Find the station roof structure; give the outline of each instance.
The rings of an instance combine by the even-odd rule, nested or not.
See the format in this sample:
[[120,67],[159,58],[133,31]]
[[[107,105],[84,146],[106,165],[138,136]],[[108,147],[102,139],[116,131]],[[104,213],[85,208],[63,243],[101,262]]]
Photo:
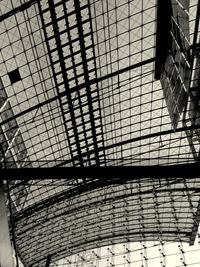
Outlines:
[[[2,134],[8,136],[12,128],[19,127],[20,142],[9,141],[8,150],[2,160],[5,168],[12,168],[14,163],[23,168],[37,168],[61,168],[67,172],[66,167],[123,167],[166,166],[196,163],[198,158],[193,149],[199,150],[199,138],[196,133],[188,138],[187,130],[190,130],[190,124],[184,124],[185,118],[183,113],[175,132],[173,129],[160,81],[155,79],[155,63],[157,7],[157,0],[32,0],[26,1],[0,0],[0,78],[8,100],[0,109],[1,113],[11,110],[10,115],[1,117],[0,123]],[[25,266],[45,266],[47,255],[51,255],[52,262],[81,251],[118,243],[145,240],[181,241],[193,244],[198,227],[199,213],[199,180],[194,177],[188,178],[170,175],[170,177],[139,177],[133,172],[134,179],[129,177],[125,180],[118,178],[111,180],[93,176],[63,179],[12,179],[5,185],[12,199],[12,215],[11,225],[14,225],[16,247],[19,255]],[[189,10],[191,51],[198,46],[199,0],[191,0]],[[192,66],[193,74],[196,66]],[[25,152],[26,160],[22,159]]]
[[[1,45],[0,56],[1,78],[22,134],[29,157],[34,167],[63,165],[64,166],[98,166],[174,164],[194,162],[184,130],[179,130],[175,134],[172,130],[171,124],[160,83],[154,77],[156,22],[156,1],[141,1],[137,0],[131,1],[63,1],[3,1],[1,3],[1,24],[0,29]],[[193,44],[197,1],[190,1],[190,18],[191,24],[190,39]],[[20,76],[16,83],[11,83],[12,72]],[[0,125],[6,124],[4,119]],[[183,127],[179,122],[179,128]]]

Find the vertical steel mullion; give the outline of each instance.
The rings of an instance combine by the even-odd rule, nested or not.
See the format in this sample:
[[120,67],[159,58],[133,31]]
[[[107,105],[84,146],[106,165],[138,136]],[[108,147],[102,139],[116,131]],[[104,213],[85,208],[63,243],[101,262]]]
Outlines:
[[[65,2],[63,2],[63,9],[65,20],[67,31],[66,31],[68,38],[69,42],[68,43],[70,44],[68,44],[70,48],[71,55],[70,59],[71,57],[74,73],[75,71],[75,78],[76,86],[78,86],[78,79],[76,75],[76,65],[75,60],[73,56],[73,49],[72,42],[70,34],[70,28],[69,23],[68,16],[65,4]],[[81,104],[81,99],[80,92],[78,89],[76,92],[76,94],[78,94],[78,96],[77,100],[79,101],[79,105],[81,116],[82,124],[84,132],[86,146],[87,152],[89,152],[88,141],[87,139],[85,126],[84,121],[84,116],[82,107],[84,107]],[[89,165],[91,165],[90,162],[90,157],[89,155],[87,156]],[[78,39],[77,41],[80,39],[76,38]],[[74,99],[73,103],[75,101]]]
[[[97,89],[97,96],[99,108],[100,119],[101,127],[100,125],[101,129],[101,135],[103,146],[103,147],[105,146],[104,143],[104,137],[103,133],[102,118],[101,114],[100,101],[99,86],[98,82],[96,83]],[[93,50],[94,58],[95,73],[96,79],[98,75],[97,76],[97,71],[96,58],[95,51],[94,38],[92,33],[91,36]],[[88,4],[89,18],[90,27],[92,31],[93,34],[95,32],[92,29],[92,20],[91,9],[91,5],[90,0],[88,0]],[[103,151],[104,163],[105,167],[106,165],[106,160],[105,151]]]
[[82,24],[81,10],[79,0],[74,0],[75,13],[76,15],[77,25],[79,36],[80,39],[79,39],[81,50],[82,62],[83,66],[84,74],[86,89],[87,96],[88,100],[88,104],[90,116],[92,133],[93,137],[93,143],[95,151],[95,153],[96,165],[99,166],[99,154],[97,150],[98,148],[96,133],[95,126],[94,120],[95,122],[93,111],[92,100],[91,93],[91,89],[88,71],[87,60],[86,53],[86,49],[84,41],[83,27]]
[[[73,108],[73,105],[70,92],[69,90],[68,81],[66,74],[65,61],[64,63],[62,48],[59,32],[59,31],[56,19],[56,14],[53,0],[49,0],[49,9],[52,19],[52,24],[54,31],[56,44],[58,49],[57,49],[60,62],[60,65],[62,73],[62,77],[64,81],[65,88],[68,101],[69,109],[71,117],[73,128],[77,149],[80,166],[83,166],[81,153],[76,124]],[[65,122],[65,117],[63,108],[60,97],[59,100],[61,107],[63,117],[64,121]],[[38,4],[40,12],[41,14],[42,10],[40,2]],[[45,28],[43,17],[41,16],[44,28]],[[58,95],[59,95],[59,92],[58,87],[56,87]],[[65,124],[66,133],[68,132],[67,128]],[[74,163],[73,154],[72,156],[73,163]],[[53,64],[52,59],[50,56],[51,60],[52,65]],[[54,76],[55,78],[55,72],[53,69]],[[70,151],[72,155],[72,153],[71,148],[70,146]],[[69,141],[69,136],[67,133],[67,135]]]
[[57,99],[55,100],[58,100],[60,105],[61,112],[64,124],[65,131],[69,145],[70,155],[71,153],[72,164],[74,165],[73,153],[72,152],[70,144],[70,139],[68,134],[68,130],[66,126],[66,120],[65,120],[63,107],[61,101],[61,97],[59,93],[58,84],[56,79],[56,75],[55,71],[53,67],[54,63],[51,56],[51,50],[48,42],[48,38],[45,25],[44,18],[43,19],[43,14],[40,1],[38,3],[38,7],[40,12],[40,16],[43,28],[43,31],[46,42],[47,48],[49,55],[49,59],[51,63],[54,80],[56,87],[57,95]]

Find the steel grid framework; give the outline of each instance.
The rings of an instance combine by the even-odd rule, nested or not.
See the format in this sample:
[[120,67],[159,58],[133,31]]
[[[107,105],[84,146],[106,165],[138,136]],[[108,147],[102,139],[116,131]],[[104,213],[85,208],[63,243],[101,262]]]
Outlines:
[[[2,89],[0,106],[1,118],[2,167],[10,168],[17,167],[22,169],[1,170],[3,179],[9,178],[9,183],[5,185],[5,190],[10,193],[12,210],[11,227],[14,232],[13,237],[17,252],[25,266],[45,266],[45,262],[55,262],[64,257],[89,249],[126,242],[149,241],[169,241],[194,243],[199,221],[199,180],[192,171],[198,170],[199,152],[198,118],[192,124],[190,115],[191,110],[190,99],[176,131],[172,129],[171,123],[160,82],[155,80],[156,11],[157,1],[153,0],[102,0],[67,0],[44,0],[26,1],[2,0],[0,10],[0,58]],[[191,87],[198,91],[199,82],[195,75],[198,65],[199,19],[199,1],[191,0],[189,12],[190,23],[191,67],[193,74],[191,78]],[[13,83],[10,77],[14,71],[20,75],[20,79]],[[198,102],[196,103],[194,116],[198,117]],[[35,179],[38,173],[47,180]],[[30,167],[44,167],[40,169],[31,170]],[[75,170],[67,167],[82,168]],[[52,180],[56,175],[59,180]],[[132,173],[127,175],[131,168]]]
[[[175,164],[195,161],[180,121],[176,135],[171,129],[171,124],[159,82],[154,80],[154,61],[156,9],[156,2],[151,0],[147,3],[130,1],[119,4],[117,0],[110,3],[95,1],[82,1],[78,4],[74,5],[73,1],[61,1],[51,2],[39,1],[21,2],[24,8],[15,7],[14,1],[2,1],[7,8],[2,8],[1,35],[2,39],[1,56],[2,68],[1,77],[14,114],[11,118],[4,119],[0,122],[2,127],[14,118],[17,119],[30,160],[35,167],[56,165],[77,166],[134,165]],[[18,69],[23,79],[12,85],[7,74],[15,68]],[[191,36],[191,41],[194,33],[197,3],[191,3]]]
[[[128,180],[121,183],[113,181],[110,183],[99,184],[98,180],[94,180],[86,185],[82,183],[76,184],[73,179],[47,180],[35,180],[23,181],[23,186],[19,192],[18,198],[23,200],[24,192],[29,192],[25,201],[18,200],[18,205],[12,216],[16,239],[16,245],[19,250],[19,254],[23,260],[25,266],[43,266],[46,260],[47,255],[51,255],[52,262],[54,262],[68,256],[91,249],[126,242],[151,241],[176,242],[189,242],[193,244],[196,234],[198,223],[196,219],[199,202],[199,181],[195,178],[169,178],[167,179],[139,178],[133,181]],[[16,195],[14,190],[20,186],[11,186],[10,190],[14,203],[17,202]]]

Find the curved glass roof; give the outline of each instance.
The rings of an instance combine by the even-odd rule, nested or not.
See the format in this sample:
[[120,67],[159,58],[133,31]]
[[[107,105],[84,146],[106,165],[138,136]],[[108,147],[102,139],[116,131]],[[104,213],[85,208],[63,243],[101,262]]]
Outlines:
[[[193,60],[189,99],[175,132],[173,128],[160,81],[155,79],[157,0],[67,0],[31,0],[27,1],[1,0],[0,8],[0,158],[3,168],[19,168],[113,166],[141,166],[189,164],[199,161],[199,113],[198,106],[199,68],[200,64],[199,57],[198,0],[189,1],[190,50]],[[52,264],[63,258],[79,253],[117,244],[148,241],[159,242],[186,242],[193,244],[195,239],[199,222],[199,179],[178,177],[174,178],[139,178],[133,173],[134,179],[108,181],[91,177],[76,179],[62,179],[10,180],[6,188],[11,195],[12,213],[11,227],[14,227],[17,252],[25,266],[45,266],[47,256],[50,255]],[[182,4],[188,1],[178,1]]]
[[198,225],[198,218],[196,214],[199,210],[199,191],[200,185],[198,179],[194,178],[187,179],[181,178],[165,179],[161,180],[156,179],[139,179],[118,184],[113,181],[112,185],[98,186],[98,181],[93,181],[85,185],[81,184],[78,186],[74,181],[58,180],[37,180],[27,182],[23,181],[23,185],[13,185],[10,189],[12,198],[17,208],[13,213],[13,224],[15,225],[16,245],[19,250],[19,254],[25,266],[45,266],[47,255],[51,255],[51,259],[52,263],[71,255],[92,249],[100,248],[105,246],[126,243],[143,241],[166,242],[186,242],[193,244],[195,239]]

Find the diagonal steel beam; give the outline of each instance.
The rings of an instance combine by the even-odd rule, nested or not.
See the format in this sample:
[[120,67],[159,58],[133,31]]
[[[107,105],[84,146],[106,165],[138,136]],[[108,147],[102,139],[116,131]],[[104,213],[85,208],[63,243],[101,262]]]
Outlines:
[[[128,71],[131,70],[138,68],[147,64],[151,63],[155,61],[155,57],[148,59],[138,63],[134,64],[130,66],[111,73],[101,77],[92,79],[89,82],[90,86],[91,85],[98,83],[102,81],[118,75]],[[21,116],[25,115],[29,112],[30,112],[57,100],[67,95],[66,91],[65,91],[61,93],[60,93],[56,96],[48,99],[48,100],[41,102],[36,105],[29,108],[17,114],[16,114],[11,118],[9,118],[1,122],[0,121],[0,126],[4,125],[5,124],[14,119],[16,119],[20,117]],[[85,83],[84,83],[70,89],[70,92],[75,92],[84,88],[85,88]]]
[[15,15],[16,13],[21,12],[29,8],[34,4],[37,2],[41,1],[39,0],[31,0],[27,2],[26,2],[23,4],[17,7],[6,13],[1,16],[0,17],[0,22],[1,22],[10,17],[11,16]]
[[[100,151],[112,149],[112,148],[121,146],[132,143],[142,140],[148,139],[150,138],[159,137],[164,135],[173,134],[174,132],[173,128],[168,130],[162,131],[163,132],[158,132],[141,136],[140,136],[130,139],[119,142],[109,145],[103,147],[99,147],[98,150]],[[193,125],[195,126],[181,127],[176,129],[176,133],[185,131],[189,130],[198,129],[200,128],[200,125]],[[57,167],[62,166],[68,163],[70,163],[70,160],[66,161],[65,161],[55,166]],[[87,153],[82,153],[82,157],[87,156]],[[92,154],[95,152],[92,150],[88,153]]]
[[[77,72],[77,65],[81,66],[82,62],[81,62],[77,64],[74,56],[80,54],[80,50],[75,52],[73,46],[74,39],[71,35],[72,28],[74,29],[76,28],[76,24],[71,27],[70,26],[70,18],[69,16],[70,12],[68,12],[65,1],[62,2],[64,16],[63,19],[65,23],[66,27],[66,36],[68,40],[67,44],[68,43],[70,53],[71,54],[67,57],[71,59],[73,72],[74,72],[74,77],[72,78],[75,82],[76,87],[79,83]],[[86,127],[84,121],[84,115],[83,106],[81,103],[81,96],[80,91],[77,91],[75,94],[75,100],[77,97],[78,103],[79,101],[80,118],[81,124],[83,128],[83,131],[84,139],[87,151],[89,151],[89,145],[86,132]],[[91,165],[90,159],[88,156],[87,160],[87,164]],[[79,42],[79,38],[74,38],[78,40],[75,41],[78,42]],[[63,44],[63,50],[65,46],[66,44],[67,43]],[[70,68],[66,68],[67,73],[69,69]],[[79,116],[76,116],[76,120],[78,117]],[[56,64],[56,61],[53,63]],[[59,75],[59,72],[56,74]]]
[[[40,12],[40,16],[43,27],[44,35],[46,41],[46,45],[48,50],[50,63],[51,63],[54,80],[56,86],[55,87],[57,95],[57,99],[59,102],[61,112],[63,121],[64,123],[65,132],[68,142],[70,142],[69,136],[68,134],[68,130],[66,124],[66,120],[64,114],[64,109],[62,104],[60,95],[59,93],[58,82],[57,82],[55,70],[53,66],[53,61],[51,55],[50,46],[48,42],[48,38],[46,29],[45,24],[44,18],[42,14],[42,9],[41,4],[42,3],[38,2],[38,8]],[[74,166],[73,154],[72,152],[71,145],[69,145],[69,148],[72,160],[73,166]]]
[[97,138],[96,134],[95,125],[94,111],[93,109],[91,92],[90,81],[88,71],[87,59],[86,54],[86,49],[85,45],[83,29],[82,18],[81,13],[80,2],[76,0],[74,0],[74,4],[76,17],[78,30],[80,47],[81,49],[81,53],[83,68],[85,81],[86,91],[88,101],[89,113],[91,126],[92,132],[93,141],[95,157],[96,163],[98,167],[99,165],[99,156],[97,148],[98,148],[97,142]]
[[[83,162],[81,154],[81,150],[79,140],[76,123],[75,116],[73,108],[73,104],[71,95],[71,91],[69,88],[68,83],[68,79],[66,74],[66,70],[63,52],[62,49],[61,41],[60,36],[59,29],[57,21],[56,13],[55,9],[54,2],[53,0],[49,0],[48,3],[49,3],[49,7],[52,20],[52,24],[55,36],[56,43],[57,47],[58,50],[57,50],[60,62],[60,65],[62,73],[62,77],[64,82],[65,88],[65,95],[67,96],[69,108],[71,119],[72,124],[74,133],[74,135],[76,142],[77,151],[78,155],[77,160],[79,160],[80,167],[81,166],[83,166]],[[58,97],[61,97],[59,93]]]

